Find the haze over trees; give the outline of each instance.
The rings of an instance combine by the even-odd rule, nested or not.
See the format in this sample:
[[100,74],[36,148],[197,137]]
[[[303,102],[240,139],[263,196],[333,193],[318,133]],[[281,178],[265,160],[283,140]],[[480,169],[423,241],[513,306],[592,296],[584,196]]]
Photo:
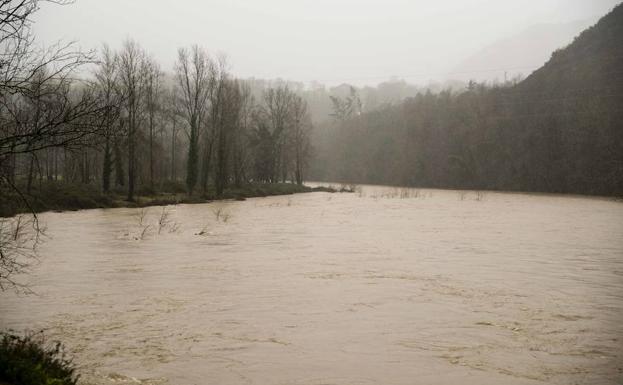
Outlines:
[[553,53],[548,63],[525,79],[490,85],[472,82],[462,91],[421,92],[402,101],[359,113],[351,113],[353,95],[334,100],[333,123],[318,128],[313,139],[317,152],[311,177],[320,180],[446,188],[510,190],[609,195],[623,196],[623,110],[620,105],[623,98],[623,39],[623,6],[619,5],[596,25],[583,32],[572,44]]
[[[35,180],[60,180],[66,183],[100,184],[102,191],[125,188],[129,200],[134,199],[138,187],[155,190],[164,183],[181,180],[176,171],[183,163],[186,170],[185,183],[189,194],[193,193],[199,181],[202,193],[206,193],[209,184],[214,184],[218,194],[236,179],[236,184],[256,180],[293,180],[304,171],[295,161],[308,154],[300,149],[301,136],[309,132],[302,126],[310,124],[305,103],[284,84],[261,90],[265,96],[253,98],[249,85],[229,74],[225,57],[212,58],[203,47],[180,48],[175,74],[163,73],[153,58],[134,40],[128,39],[117,53],[105,45],[98,54],[79,52],[73,45],[59,46],[45,53],[34,48],[27,17],[37,9],[37,1],[3,3],[3,14],[9,15],[21,10],[23,14],[3,21],[2,139],[2,177],[18,184],[26,179],[29,190]],[[280,170],[278,179],[276,169],[270,177],[255,175],[256,165],[263,162],[274,164]],[[85,64],[94,69],[92,76],[76,75],[78,69],[83,70]],[[272,147],[270,152],[255,150],[254,145]],[[271,132],[270,139],[261,138],[265,129]],[[271,156],[268,160],[251,159],[262,155]],[[279,106],[274,105],[274,95],[279,95]],[[180,128],[185,135],[179,136]]]

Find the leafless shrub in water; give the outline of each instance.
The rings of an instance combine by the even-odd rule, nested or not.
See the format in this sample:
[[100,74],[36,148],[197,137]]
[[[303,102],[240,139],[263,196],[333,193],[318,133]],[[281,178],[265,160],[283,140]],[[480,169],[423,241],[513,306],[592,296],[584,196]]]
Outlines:
[[180,224],[176,222],[172,222],[172,223],[169,228],[169,233],[175,233],[179,231],[180,231]]
[[148,231],[151,227],[151,225],[146,225],[142,230],[142,231],[139,237],[137,238],[140,240],[144,240],[147,235]]
[[225,224],[230,218],[231,220],[231,213],[227,212],[223,206],[217,206],[212,209],[213,213],[217,222],[221,221]]
[[217,222],[219,221],[221,216],[223,212],[223,208],[221,207],[216,207],[212,209],[212,211],[214,215]]
[[356,186],[355,184],[341,184],[339,188],[335,191],[344,192],[355,192]]
[[360,186],[356,186],[355,189],[355,191],[360,198],[365,197],[365,194],[362,187]]
[[[148,234],[149,230],[152,226],[146,223],[146,219],[149,212],[148,208],[140,208],[135,215],[137,223],[140,233],[133,238],[136,240],[144,240]],[[160,231],[162,229],[159,229],[159,233]]]
[[230,218],[231,218],[231,214],[227,212],[225,212],[221,214],[221,220],[223,223],[227,223]]
[[208,224],[206,223],[199,232],[195,233],[195,235],[204,236],[209,234],[208,229]]
[[163,207],[161,213],[160,217],[158,221],[158,234],[160,234],[162,230],[171,224],[170,215],[169,209],[168,211],[166,207]]
[[405,188],[407,189],[403,189],[403,193],[401,193],[401,198],[425,198],[426,196],[419,189]]
[[138,223],[139,226],[142,227],[145,219],[148,212],[148,209],[146,208],[141,208],[137,211],[136,215]]

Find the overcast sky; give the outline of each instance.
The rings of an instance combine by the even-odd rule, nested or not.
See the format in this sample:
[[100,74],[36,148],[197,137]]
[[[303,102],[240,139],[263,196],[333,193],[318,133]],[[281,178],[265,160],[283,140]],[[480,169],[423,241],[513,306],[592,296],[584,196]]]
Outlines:
[[[562,23],[593,18],[603,15],[621,0],[525,0],[521,1],[475,0],[202,0],[76,0],[75,4],[64,6],[43,5],[35,20],[38,39],[48,43],[59,39],[78,40],[83,48],[97,47],[104,41],[117,48],[126,37],[134,38],[161,63],[164,70],[171,70],[176,56],[177,47],[200,44],[213,53],[222,52],[227,54],[233,72],[240,77],[281,78],[308,82],[314,80],[330,84],[349,82],[356,84],[374,84],[393,76],[419,82],[426,80],[445,80],[460,62],[489,44],[519,33],[532,25],[540,23]],[[504,63],[512,68],[515,63]]]

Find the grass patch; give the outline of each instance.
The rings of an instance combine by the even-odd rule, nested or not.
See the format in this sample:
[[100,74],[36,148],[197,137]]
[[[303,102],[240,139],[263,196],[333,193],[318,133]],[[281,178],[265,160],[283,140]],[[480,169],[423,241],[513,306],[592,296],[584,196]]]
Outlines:
[[[55,182],[49,182],[34,186],[30,194],[25,195],[31,208],[36,212],[75,210],[100,208],[160,206],[183,203],[189,204],[209,202],[215,200],[227,199],[242,200],[249,198],[312,192],[347,192],[345,188],[337,189],[333,187],[311,187],[289,183],[253,183],[227,189],[218,197],[211,186],[205,194],[199,193],[189,196],[185,193],[183,183],[163,183],[163,191],[153,191],[147,188],[139,189],[139,193],[134,202],[127,202],[125,191],[113,191],[108,194],[102,193],[97,186],[89,185],[73,185]],[[30,212],[30,208],[16,192],[6,186],[0,186],[0,217],[10,217],[20,213]]]
[[[30,194],[25,195],[31,208],[36,212],[67,210],[74,210],[94,208],[114,207],[115,201],[112,196],[103,194],[93,187],[86,185],[69,185],[57,183],[47,183],[39,187],[33,188]],[[29,207],[23,201],[23,200],[16,192],[5,187],[0,192],[0,216],[6,217],[29,211]]]
[[58,343],[48,344],[41,333],[19,336],[7,333],[0,333],[0,381],[12,385],[76,385],[78,378],[71,360],[67,359],[62,345]]
[[[306,186],[288,183],[276,183],[272,184],[251,184],[245,185],[239,188],[232,188],[226,189],[220,199],[230,199],[243,200],[247,198],[272,196],[277,195],[288,195],[298,193],[312,192],[311,188]],[[212,197],[214,200],[216,197]]]

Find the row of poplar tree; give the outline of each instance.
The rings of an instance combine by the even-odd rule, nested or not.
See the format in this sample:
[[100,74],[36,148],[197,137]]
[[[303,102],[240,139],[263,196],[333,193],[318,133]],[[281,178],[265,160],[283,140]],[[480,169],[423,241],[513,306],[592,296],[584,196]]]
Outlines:
[[99,52],[85,52],[75,49],[73,44],[58,44],[44,50],[35,44],[32,34],[30,16],[38,9],[37,1],[4,2],[0,14],[5,15],[0,25],[0,182],[26,192],[48,180],[74,184],[98,184],[104,192],[114,191],[126,193],[130,201],[139,193],[149,193],[172,188],[192,194],[221,194],[229,186],[239,186],[251,182],[271,183],[289,181],[302,184],[310,153],[309,135],[312,125],[306,102],[283,82],[270,83],[261,89],[253,82],[237,79],[230,73],[224,56],[212,57],[200,46],[179,49],[173,72],[165,73],[154,59],[134,40],[127,40],[117,52],[104,45]]

